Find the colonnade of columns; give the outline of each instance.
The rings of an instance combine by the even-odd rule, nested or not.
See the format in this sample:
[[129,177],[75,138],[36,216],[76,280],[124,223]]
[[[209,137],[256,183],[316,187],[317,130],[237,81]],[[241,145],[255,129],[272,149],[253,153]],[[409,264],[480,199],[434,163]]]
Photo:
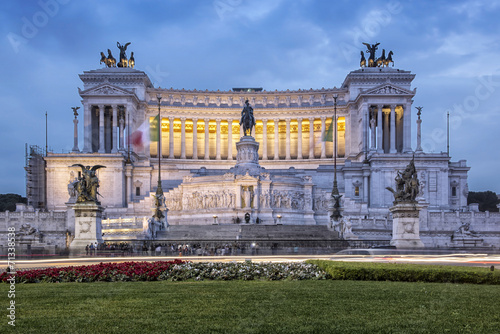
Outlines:
[[411,110],[411,103],[407,103],[403,105],[390,104],[392,105],[365,105],[365,113],[366,125],[364,133],[365,150],[368,150],[379,153],[403,153],[411,152],[411,113],[406,111]]
[[[168,153],[162,152],[164,156],[170,159],[201,159],[208,160],[212,159],[219,160],[235,160],[236,152],[233,144],[236,138],[233,138],[233,125],[238,124],[239,120],[235,119],[224,119],[218,118],[214,119],[206,118],[204,119],[192,118],[192,140],[186,136],[186,117],[170,117],[162,119],[164,121],[168,120]],[[285,155],[281,159],[315,159],[315,146],[321,145],[321,152],[318,158],[327,159],[326,144],[323,140],[326,131],[327,119],[326,115],[319,118],[321,121],[321,134],[314,131],[314,125],[315,117],[294,119],[298,124],[297,133],[298,137],[292,141],[291,118],[279,119],[280,118],[266,119],[262,120],[262,139],[258,134],[258,140],[261,144],[261,160],[280,160],[280,152]],[[305,156],[302,137],[304,120],[309,121],[309,154]],[[227,123],[227,155],[223,152],[221,122]],[[279,132],[280,121],[285,122],[286,130],[286,134],[280,141],[280,130]],[[174,136],[174,121],[179,125],[180,119],[180,136]],[[204,125],[204,138],[199,138],[202,133],[198,133],[198,126],[202,121]],[[215,122],[215,138],[210,133],[209,128],[210,122]],[[268,126],[274,126],[274,137],[268,130]],[[192,145],[189,149],[192,155],[187,154],[187,145]],[[175,144],[175,140],[180,140],[180,152],[178,151],[179,144]],[[204,146],[199,152],[198,145],[202,142]],[[156,146],[152,146],[153,155],[156,155]],[[251,133],[255,138],[255,127]],[[295,152],[292,158],[292,144]],[[240,127],[240,137],[244,135]],[[268,140],[273,140],[273,143],[269,143]],[[215,155],[213,150],[215,143]],[[273,152],[267,152],[271,148]],[[177,150],[173,149],[177,146]]]
[[124,138],[127,125],[129,122],[129,115],[125,110],[127,109],[122,105],[116,105],[118,104],[108,105],[103,104],[95,105],[84,103],[84,147],[82,151],[85,153],[91,153],[95,152],[102,153],[116,153],[125,150],[125,142]]

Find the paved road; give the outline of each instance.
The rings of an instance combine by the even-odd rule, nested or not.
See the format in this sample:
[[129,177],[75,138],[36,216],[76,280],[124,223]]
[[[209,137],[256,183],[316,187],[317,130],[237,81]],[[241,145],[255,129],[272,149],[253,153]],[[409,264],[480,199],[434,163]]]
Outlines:
[[[400,263],[432,264],[447,265],[474,266],[490,267],[492,265],[500,268],[500,254],[464,254],[421,255],[375,255],[371,256],[351,255],[285,255],[273,256],[269,255],[263,256],[185,256],[181,257],[177,256],[153,256],[115,257],[92,257],[70,258],[58,258],[23,260],[15,260],[15,266],[16,270],[35,268],[57,267],[86,265],[104,262],[150,261],[165,261],[179,259],[196,262],[241,262],[249,260],[253,262],[297,262],[304,261],[308,259],[322,259],[338,261],[373,262]],[[4,269],[7,265],[7,261],[3,260],[0,263],[0,269]]]

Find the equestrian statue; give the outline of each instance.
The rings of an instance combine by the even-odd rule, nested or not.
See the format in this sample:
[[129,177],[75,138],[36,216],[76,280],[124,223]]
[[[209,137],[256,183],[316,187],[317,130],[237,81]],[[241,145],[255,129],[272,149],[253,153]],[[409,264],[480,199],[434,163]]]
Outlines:
[[241,119],[239,123],[243,128],[244,137],[245,136],[250,136],[251,134],[252,129],[256,124],[255,119],[253,113],[253,109],[250,105],[248,100],[245,100],[245,105],[241,113]]

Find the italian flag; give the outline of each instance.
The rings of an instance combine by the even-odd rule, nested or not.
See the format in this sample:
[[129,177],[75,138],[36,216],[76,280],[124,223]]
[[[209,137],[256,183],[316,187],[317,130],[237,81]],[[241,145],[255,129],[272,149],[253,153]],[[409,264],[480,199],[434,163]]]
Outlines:
[[159,117],[157,116],[151,121],[148,119],[141,124],[130,136],[130,144],[132,145],[133,149],[136,153],[143,151],[145,147],[146,147],[152,142],[158,142],[158,135]]
[[323,139],[322,137],[322,141],[327,142],[333,142],[334,123],[334,119],[332,117],[332,121],[329,126],[329,127],[325,133]]

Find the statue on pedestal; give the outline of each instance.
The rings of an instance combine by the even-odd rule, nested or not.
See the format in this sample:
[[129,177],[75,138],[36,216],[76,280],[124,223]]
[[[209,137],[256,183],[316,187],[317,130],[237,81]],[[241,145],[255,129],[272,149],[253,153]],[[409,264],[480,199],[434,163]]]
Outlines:
[[395,205],[402,202],[409,202],[411,203],[416,202],[416,198],[419,193],[419,189],[420,185],[414,163],[414,157],[402,173],[398,171],[395,179],[396,183],[396,190],[390,187],[386,187],[386,189],[392,192],[394,196],[394,203]]
[[98,193],[99,181],[96,175],[96,170],[100,168],[105,168],[105,166],[100,165],[96,165],[92,167],[88,166],[84,166],[81,164],[74,164],[70,167],[75,167],[77,166],[82,168],[82,174],[74,184],[74,188],[77,194],[77,198],[76,202],[79,203],[92,202],[99,205],[100,203],[97,198]]
[[256,124],[255,119],[253,113],[253,109],[250,105],[248,100],[245,100],[245,105],[241,113],[241,118],[239,123],[243,128],[244,135],[246,136],[251,134],[252,129],[255,125]]

